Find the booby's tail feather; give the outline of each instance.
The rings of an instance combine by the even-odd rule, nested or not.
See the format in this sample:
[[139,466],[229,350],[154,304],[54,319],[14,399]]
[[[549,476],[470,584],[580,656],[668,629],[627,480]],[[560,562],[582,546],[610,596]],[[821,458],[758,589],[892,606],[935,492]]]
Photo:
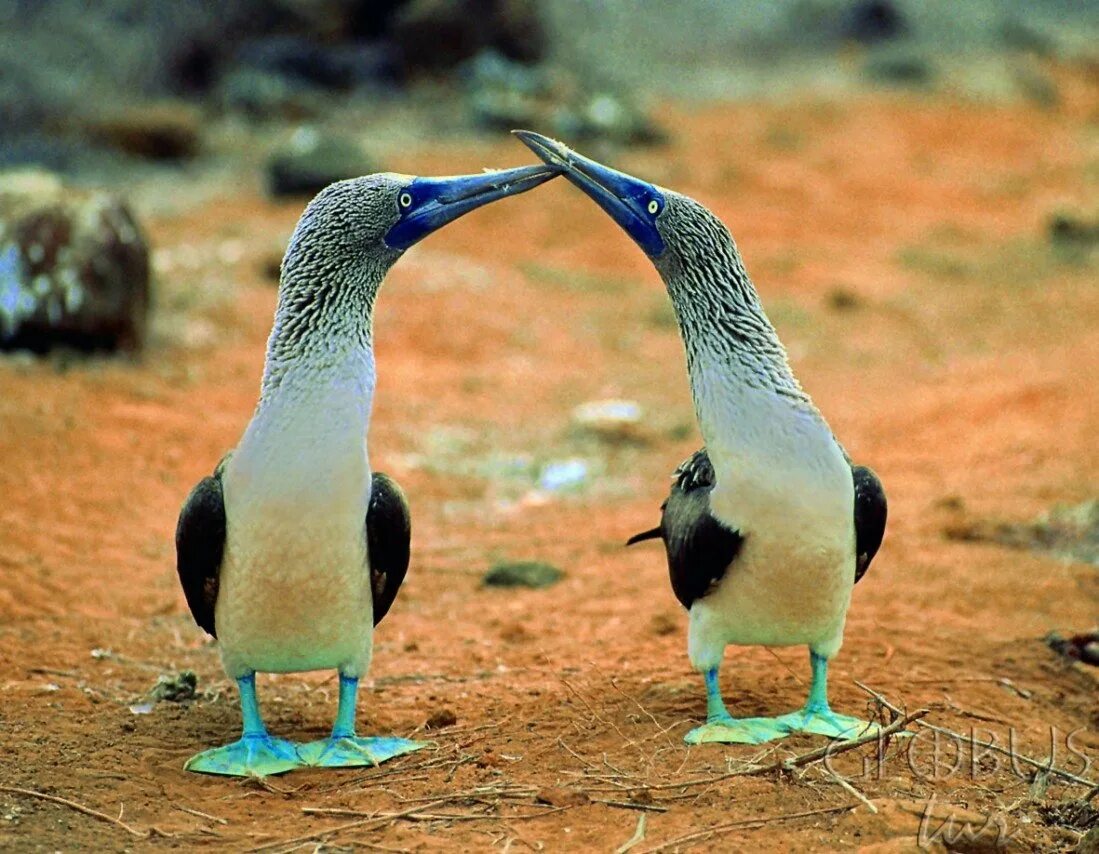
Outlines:
[[650,539],[662,539],[662,528],[659,526],[652,529],[638,533],[629,538],[625,545],[628,546]]

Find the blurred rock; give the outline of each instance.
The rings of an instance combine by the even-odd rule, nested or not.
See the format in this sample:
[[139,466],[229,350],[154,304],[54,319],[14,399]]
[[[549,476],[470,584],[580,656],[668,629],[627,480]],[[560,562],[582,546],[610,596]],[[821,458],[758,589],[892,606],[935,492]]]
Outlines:
[[950,514],[942,526],[943,535],[949,539],[974,542],[991,541],[1010,547],[1045,552],[1061,558],[1080,561],[1099,566],[1099,499],[1093,499],[1076,505],[1058,505],[1031,522],[1019,523],[990,521],[968,517],[963,507],[954,508],[944,507]]
[[298,196],[312,196],[333,182],[372,173],[378,169],[358,143],[347,137],[325,133],[313,128],[299,128],[287,144],[272,155],[268,163],[268,191],[273,197]]
[[265,120],[272,119],[295,120],[311,119],[322,114],[328,105],[328,101],[321,92],[281,76],[249,68],[238,68],[230,71],[219,81],[215,96],[216,103],[224,112],[239,112],[253,119]]
[[1050,240],[1056,245],[1078,247],[1084,248],[1099,245],[1099,219],[1090,220],[1078,215],[1066,213],[1057,213],[1050,218],[1048,230]]
[[1010,48],[1043,57],[1052,56],[1055,52],[1056,46],[1054,41],[1049,35],[1038,30],[1032,22],[1013,17],[1003,22],[1000,34],[1003,43]]
[[546,50],[546,40],[533,0],[412,0],[395,12],[390,34],[398,48],[404,68],[410,71],[438,72],[453,68],[486,48],[494,48],[510,59],[531,63],[542,58]]
[[843,16],[842,33],[844,37],[868,44],[893,39],[903,35],[909,30],[901,13],[893,3],[888,0],[861,0],[852,5]]
[[334,44],[324,44],[305,36],[280,35],[254,40],[243,44],[236,55],[236,66],[324,89],[347,91],[366,85],[393,85],[399,80],[399,68],[395,48],[384,42],[357,42]]
[[857,293],[842,286],[838,286],[833,288],[827,293],[826,300],[828,307],[836,311],[847,312],[859,309],[863,303],[862,297]]
[[653,144],[665,142],[668,135],[633,100],[623,95],[605,91],[592,94],[584,98],[577,104],[566,106],[555,114],[552,125],[555,133],[566,138],[582,140],[602,139],[623,144]]
[[504,562],[495,564],[483,577],[484,586],[511,588],[515,587],[544,588],[551,586],[561,580],[565,576],[561,570],[549,564],[535,561],[525,561],[521,562]]
[[600,140],[629,145],[658,143],[666,140],[666,134],[634,100],[625,95],[607,91],[592,91],[571,73],[559,68],[552,71],[515,62],[493,50],[484,50],[464,65],[462,73],[474,122],[480,127],[493,131],[508,130],[518,127],[545,128],[551,133],[575,143]]
[[201,143],[202,116],[198,108],[181,101],[156,101],[98,114],[80,121],[81,128],[94,139],[129,154],[159,160],[188,158],[198,153]]
[[450,708],[442,708],[433,712],[428,718],[425,723],[425,728],[430,730],[435,729],[440,729],[452,726],[457,723],[457,716]]
[[150,297],[150,263],[147,243],[129,210],[119,199],[104,193],[83,191],[64,186],[56,176],[39,171],[0,174],[0,348],[44,352],[59,344],[88,349],[139,349],[145,341]]
[[1045,641],[1050,648],[1067,658],[1095,666],[1099,666],[1099,629],[1094,631],[1073,635],[1066,638],[1055,632],[1051,633],[1045,637]]
[[154,701],[183,702],[194,700],[197,695],[197,676],[193,671],[185,670],[173,676],[161,675],[149,693],[149,698]]

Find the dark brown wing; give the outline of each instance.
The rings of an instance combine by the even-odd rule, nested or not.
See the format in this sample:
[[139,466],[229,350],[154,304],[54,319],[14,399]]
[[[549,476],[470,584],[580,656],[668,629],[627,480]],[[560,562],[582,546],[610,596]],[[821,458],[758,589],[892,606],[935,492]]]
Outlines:
[[188,495],[179,515],[176,532],[177,572],[190,610],[197,625],[216,638],[214,612],[218,593],[219,575],[225,546],[226,520],[221,479],[219,467],[214,476],[203,478]]
[[410,560],[410,546],[411,524],[409,508],[403,492],[395,480],[381,472],[375,472],[372,478],[371,493],[366,520],[366,531],[373,598],[373,619],[376,627],[391,608],[407,572]]
[[722,579],[739,552],[743,541],[739,532],[730,530],[710,514],[709,498],[715,481],[712,466],[705,449],[701,449],[677,468],[670,494],[662,506],[661,524],[658,528],[633,536],[627,544],[658,537],[665,542],[671,585],[678,601],[688,610],[696,599],[704,597]]
[[856,568],[855,583],[859,581],[867,571],[883,540],[887,518],[887,504],[884,488],[874,472],[866,466],[852,466],[855,499],[854,504],[854,518],[856,534]]

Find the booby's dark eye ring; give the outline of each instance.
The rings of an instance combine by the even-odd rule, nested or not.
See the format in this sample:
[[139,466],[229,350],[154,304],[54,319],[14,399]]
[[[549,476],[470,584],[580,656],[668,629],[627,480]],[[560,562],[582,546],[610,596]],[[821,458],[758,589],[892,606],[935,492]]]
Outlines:
[[410,193],[406,192],[402,192],[399,197],[399,203],[402,208],[407,208],[411,206],[413,200]]
[[656,215],[660,209],[660,204],[656,199],[652,199],[648,204],[647,209],[650,215]]

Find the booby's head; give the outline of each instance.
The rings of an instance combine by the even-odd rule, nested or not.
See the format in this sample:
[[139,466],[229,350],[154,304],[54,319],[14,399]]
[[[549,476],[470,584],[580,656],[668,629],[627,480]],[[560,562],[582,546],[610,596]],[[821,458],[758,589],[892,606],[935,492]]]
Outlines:
[[729,230],[712,212],[691,198],[603,165],[574,151],[558,141],[530,131],[518,130],[513,133],[548,165],[557,166],[569,180],[597,203],[641,248],[669,283],[681,269],[705,263],[709,258],[731,254],[739,263]]
[[331,273],[349,272],[359,266],[388,268],[407,249],[428,235],[469,212],[494,201],[532,189],[561,173],[560,167],[540,164],[473,175],[442,177],[420,177],[390,173],[380,173],[337,182],[324,189],[310,202],[299,221],[283,261],[283,280],[299,271]]
[[[718,361],[724,364],[739,363],[742,381],[771,388],[811,409],[811,403],[790,371],[785,352],[762,307],[729,230],[712,211],[691,198],[608,167],[575,152],[559,142],[529,131],[513,132],[547,164],[562,169],[565,176],[609,214],[650,258],[667,287],[686,346],[689,366]],[[692,384],[709,380],[696,376],[692,367]]]

